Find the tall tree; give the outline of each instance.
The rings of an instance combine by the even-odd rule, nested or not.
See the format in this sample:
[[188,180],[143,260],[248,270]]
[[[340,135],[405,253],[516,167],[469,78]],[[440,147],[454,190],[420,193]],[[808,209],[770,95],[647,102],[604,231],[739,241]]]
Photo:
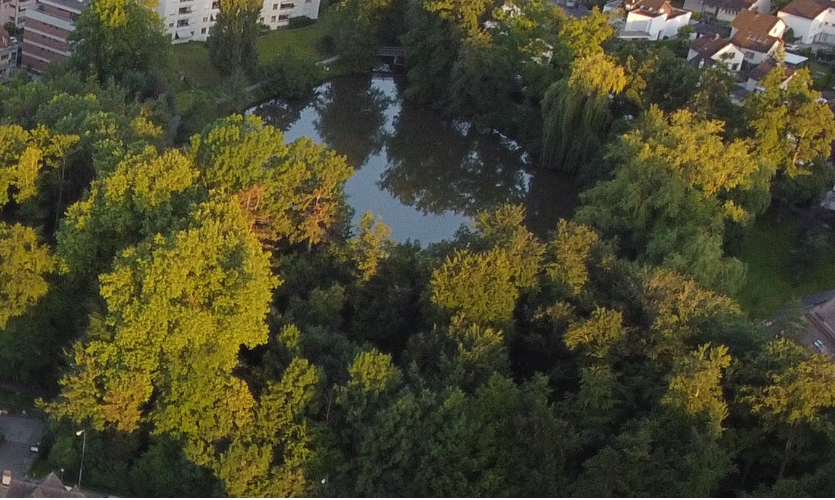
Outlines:
[[754,144],[759,157],[764,161],[771,175],[780,170],[790,176],[807,175],[809,167],[817,157],[828,158],[835,135],[835,117],[826,103],[821,101],[819,92],[812,90],[812,80],[807,69],[798,70],[786,84],[787,75],[786,68],[782,64],[770,72],[762,83],[765,91],[751,94],[745,103],[746,109],[750,115],[750,123],[753,130]]
[[587,204],[578,213],[579,220],[597,228],[607,235],[619,237],[628,252],[648,262],[680,271],[692,277],[705,286],[732,293],[740,285],[744,270],[739,260],[725,258],[723,249],[725,221],[730,220],[744,222],[749,215],[732,200],[733,191],[751,189],[758,168],[745,142],[739,140],[726,144],[721,139],[722,126],[720,122],[699,120],[685,109],[665,118],[658,108],[652,108],[635,130],[624,135],[611,147],[607,158],[616,165],[613,179],[599,184],[582,195]]
[[112,79],[142,97],[155,97],[162,93],[170,55],[170,40],[164,32],[163,21],[155,9],[155,0],[93,0],[89,8],[84,11],[76,22],[75,30],[68,37],[73,49],[69,62],[70,66],[86,76],[93,75],[102,83]]
[[194,210],[187,228],[165,236],[157,234],[121,254],[112,272],[101,276],[101,294],[107,306],[106,318],[93,322],[86,338],[76,343],[72,352],[73,366],[61,383],[63,398],[48,407],[52,415],[90,424],[97,429],[113,428],[131,433],[146,424],[158,433],[167,433],[185,443],[186,456],[199,465],[211,467],[215,462],[209,446],[246,423],[254,401],[245,383],[233,374],[241,346],[255,347],[267,341],[266,315],[277,279],[270,273],[268,259],[250,230],[240,206],[231,198],[210,200]]
[[577,172],[599,150],[612,118],[609,110],[611,95],[621,92],[626,84],[625,72],[609,57],[603,54],[594,54],[574,61],[571,76],[552,85],[546,93],[542,103],[543,124],[542,145],[542,162],[549,168],[572,173]]
[[220,8],[215,25],[211,28],[209,37],[207,41],[211,63],[219,73],[228,77],[233,75],[237,72],[241,72],[251,77],[255,75],[258,63],[258,57],[255,44],[259,29],[258,21],[263,3],[257,0],[220,0]]

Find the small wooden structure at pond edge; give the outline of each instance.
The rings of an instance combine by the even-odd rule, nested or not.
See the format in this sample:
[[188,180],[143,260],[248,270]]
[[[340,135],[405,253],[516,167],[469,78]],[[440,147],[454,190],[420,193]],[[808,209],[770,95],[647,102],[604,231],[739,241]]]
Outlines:
[[393,59],[393,66],[405,66],[406,58],[406,52],[405,48],[401,47],[389,46],[383,46],[378,49],[377,56],[381,58],[388,59]]

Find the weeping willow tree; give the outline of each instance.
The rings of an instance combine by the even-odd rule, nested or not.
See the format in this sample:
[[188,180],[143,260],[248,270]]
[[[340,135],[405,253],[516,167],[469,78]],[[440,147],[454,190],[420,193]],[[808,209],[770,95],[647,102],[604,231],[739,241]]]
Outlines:
[[544,96],[542,104],[543,121],[542,162],[547,168],[561,170],[568,173],[576,173],[599,147],[602,138],[610,125],[611,117],[609,110],[610,94],[621,92],[627,83],[624,70],[605,54],[594,54],[574,61],[571,76],[552,84]]

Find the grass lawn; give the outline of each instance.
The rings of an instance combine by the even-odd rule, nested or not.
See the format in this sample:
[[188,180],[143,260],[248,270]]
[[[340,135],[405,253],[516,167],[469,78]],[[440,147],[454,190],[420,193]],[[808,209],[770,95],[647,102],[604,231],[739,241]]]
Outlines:
[[[301,55],[318,61],[334,54],[324,54],[319,51],[320,41],[330,33],[331,25],[326,15],[322,17],[316,24],[303,28],[290,30],[286,29],[279,29],[261,36],[257,39],[256,48],[260,64],[268,64],[286,51],[293,51]],[[211,65],[206,44],[202,42],[188,42],[174,45],[172,57],[173,71],[185,76],[188,87],[210,90],[222,85],[223,79]]]
[[185,75],[186,81],[195,87],[202,88],[213,88],[221,84],[223,79],[215,70],[209,62],[208,51],[205,43],[199,42],[188,42],[186,43],[174,45],[172,49],[172,57],[173,69],[179,74]]
[[28,476],[34,479],[38,480],[42,479],[48,475],[49,473],[53,471],[47,460],[43,457],[39,457],[32,466],[27,473]]
[[738,295],[737,299],[753,319],[768,319],[785,306],[789,301],[835,288],[835,249],[831,245],[823,259],[819,259],[813,267],[805,269],[799,276],[797,266],[792,265],[794,257],[792,253],[799,243],[798,222],[795,214],[786,214],[780,222],[772,211],[762,216],[747,230],[742,252],[738,257],[748,266],[747,283]]
[[256,46],[260,64],[269,64],[285,51],[292,51],[298,54],[318,61],[334,55],[320,52],[320,41],[331,32],[331,26],[329,20],[325,15],[317,23],[307,27],[291,30],[279,29],[258,37]]

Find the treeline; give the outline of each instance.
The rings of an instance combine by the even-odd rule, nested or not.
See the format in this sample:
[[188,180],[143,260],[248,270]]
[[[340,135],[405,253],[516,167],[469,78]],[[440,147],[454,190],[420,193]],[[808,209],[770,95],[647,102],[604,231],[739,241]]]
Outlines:
[[[543,17],[537,23],[480,1],[408,2],[408,17],[425,31],[411,31],[411,93],[441,103],[449,87],[424,83],[477,70],[513,86],[475,61],[494,52],[498,40],[541,39],[553,48],[551,63],[532,61],[542,48],[512,60],[528,69],[520,88],[534,88],[530,75],[540,75],[538,103],[493,90],[484,110],[507,98],[519,113],[519,131],[552,106],[571,118],[578,105],[610,129],[597,139],[606,144],[604,160],[583,162],[583,170],[605,170],[573,221],[562,221],[545,240],[525,229],[523,210],[510,205],[482,215],[452,240],[425,248],[391,242],[389,229],[368,213],[354,229],[341,188],[353,171],[343,158],[305,139],[286,144],[281,132],[253,117],[231,116],[211,124],[178,149],[171,145],[171,111],[165,96],[126,91],[134,77],[86,69],[0,87],[0,179],[3,183],[0,245],[0,377],[53,386],[60,395],[40,405],[51,418],[47,459],[53,467],[74,470],[80,462],[79,427],[87,430],[84,483],[95,490],[144,496],[823,496],[834,491],[835,363],[798,345],[806,326],[791,314],[766,332],[724,294],[737,287],[745,269],[723,251],[728,227],[752,218],[777,183],[829,153],[815,121],[777,120],[804,108],[831,122],[801,74],[786,90],[773,82],[749,106],[753,117],[734,132],[705,106],[671,106],[641,93],[628,65],[599,49],[610,33],[602,16],[570,21],[559,10],[533,0],[517,4]],[[490,20],[521,30],[491,35],[482,28]],[[614,98],[583,94],[586,85],[608,88]],[[612,110],[630,106],[635,120],[618,120]],[[768,143],[770,156],[751,152]]]

